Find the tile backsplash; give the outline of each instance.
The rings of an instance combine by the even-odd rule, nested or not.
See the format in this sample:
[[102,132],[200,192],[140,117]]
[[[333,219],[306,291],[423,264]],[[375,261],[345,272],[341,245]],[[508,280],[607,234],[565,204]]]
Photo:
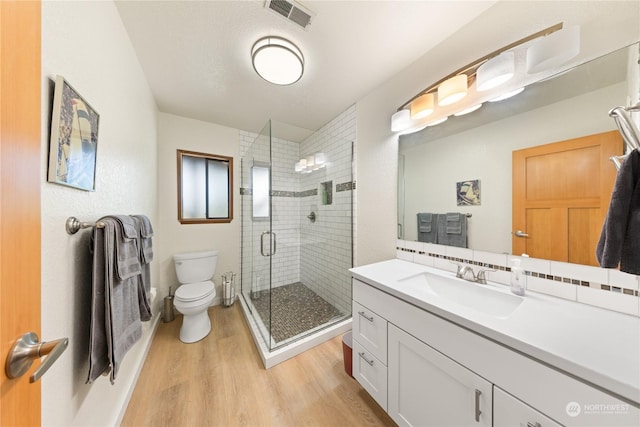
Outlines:
[[621,272],[615,269],[609,269],[524,257],[515,257],[511,255],[481,251],[413,241],[398,240],[396,247],[397,258],[453,272],[457,269],[456,263],[465,263],[495,270],[486,274],[489,280],[498,284],[510,285],[510,263],[513,258],[521,258],[521,265],[525,272],[525,283],[528,291],[537,292],[635,316],[640,316],[640,288],[638,276]]

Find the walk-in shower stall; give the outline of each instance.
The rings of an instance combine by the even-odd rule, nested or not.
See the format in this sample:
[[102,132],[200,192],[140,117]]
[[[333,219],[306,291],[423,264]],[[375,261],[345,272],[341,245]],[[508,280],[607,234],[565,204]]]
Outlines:
[[288,132],[290,136],[280,136],[293,128],[269,120],[259,135],[245,135],[241,148],[242,159],[241,171],[242,232],[241,303],[266,368],[272,366],[350,328],[351,306],[351,284],[348,270],[353,264],[353,143],[325,132],[308,133],[301,137],[299,132]]

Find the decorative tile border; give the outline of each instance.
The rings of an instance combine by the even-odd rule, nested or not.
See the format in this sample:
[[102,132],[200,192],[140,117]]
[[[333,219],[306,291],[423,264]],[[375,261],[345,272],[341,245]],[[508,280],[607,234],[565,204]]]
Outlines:
[[[636,290],[602,283],[592,282],[538,272],[525,270],[526,275],[556,282],[560,284],[566,284],[580,286],[589,287],[601,290],[633,296],[640,297],[640,292]],[[463,263],[502,271],[511,272],[511,268],[507,266],[498,265],[480,262],[468,259],[454,257],[411,249],[402,247],[396,247],[396,250],[409,253],[443,259],[449,261]]]
[[356,188],[356,181],[351,181],[353,182],[349,182],[338,184],[336,184],[336,192],[346,191],[355,190]]
[[[298,198],[305,197],[314,196],[318,195],[318,190],[319,189],[315,188],[299,192],[291,191],[272,190],[271,196],[276,197],[287,197]],[[356,181],[351,181],[353,182],[349,182],[338,184],[336,184],[336,192],[349,191],[356,189]],[[240,195],[252,195],[252,189],[244,187],[240,187]]]

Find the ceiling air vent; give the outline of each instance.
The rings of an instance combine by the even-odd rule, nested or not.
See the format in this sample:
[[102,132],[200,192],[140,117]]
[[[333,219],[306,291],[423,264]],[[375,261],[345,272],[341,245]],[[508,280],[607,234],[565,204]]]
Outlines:
[[299,3],[293,1],[283,0],[266,0],[265,7],[292,22],[305,29],[310,25],[313,14],[310,10],[306,8]]

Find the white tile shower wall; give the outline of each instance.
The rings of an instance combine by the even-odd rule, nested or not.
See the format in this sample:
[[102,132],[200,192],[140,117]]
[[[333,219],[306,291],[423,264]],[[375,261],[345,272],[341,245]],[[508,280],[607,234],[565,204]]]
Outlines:
[[[628,314],[640,316],[640,284],[639,277],[615,270],[530,258],[521,258],[522,266],[528,273],[526,282],[528,290]],[[467,250],[439,245],[427,244],[411,241],[397,240],[397,258],[416,262],[451,271],[448,258],[460,258],[479,266],[488,264],[498,268],[498,272],[489,274],[489,280],[507,285],[509,284],[510,274],[506,269],[509,265],[512,256],[482,251]],[[462,257],[463,254],[471,254],[470,258]]]
[[[301,176],[300,191],[317,189],[317,194],[301,197],[301,281],[315,292],[344,313],[351,313],[351,283],[348,269],[352,266],[353,254],[353,209],[355,197],[355,188],[337,192],[338,185],[353,182],[353,155],[356,138],[356,110],[355,104],[300,144],[300,158],[317,153],[325,153],[327,163],[325,168]],[[332,197],[332,204],[323,205],[322,187],[321,183],[331,181]],[[312,211],[316,213],[317,218],[314,224],[305,217]]]

